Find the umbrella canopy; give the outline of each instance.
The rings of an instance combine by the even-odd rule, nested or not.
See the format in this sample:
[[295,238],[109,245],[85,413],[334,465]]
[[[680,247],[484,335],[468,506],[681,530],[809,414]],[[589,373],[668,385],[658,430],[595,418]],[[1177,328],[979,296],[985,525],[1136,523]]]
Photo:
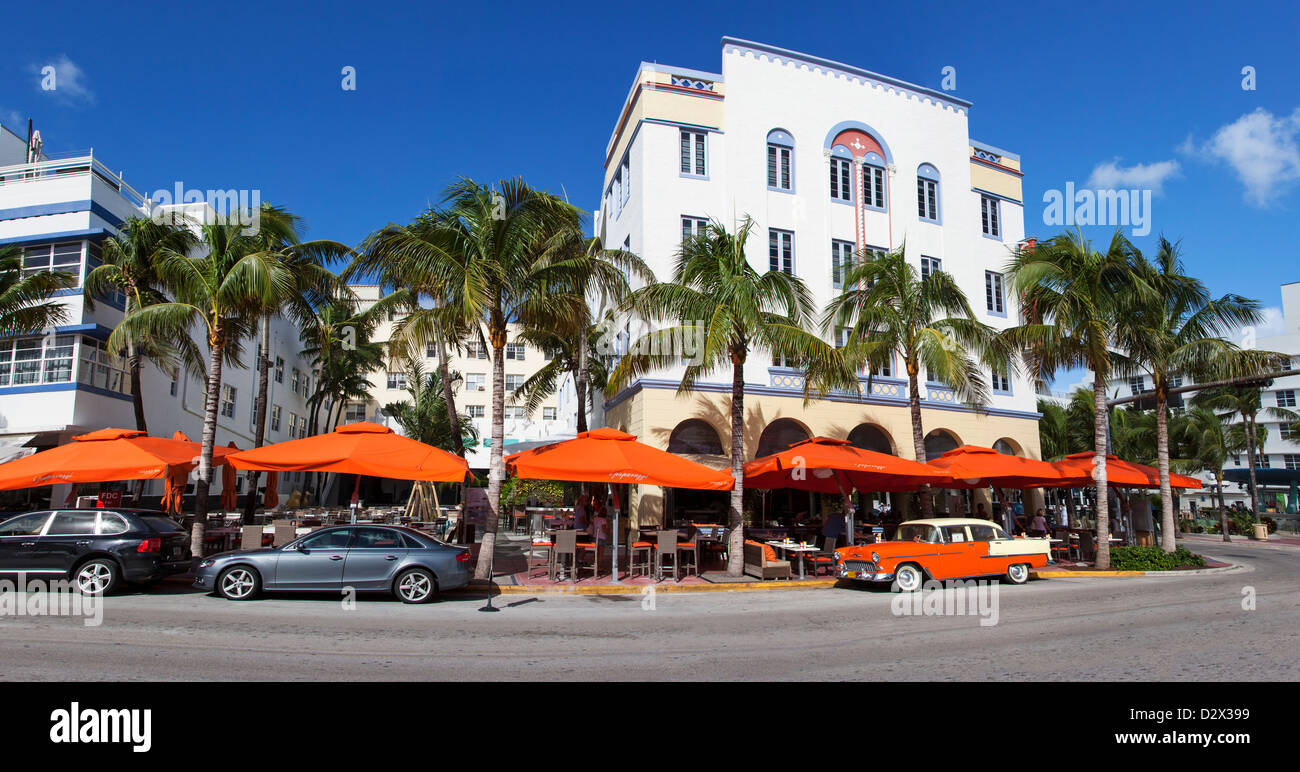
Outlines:
[[[0,465],[0,490],[5,490],[63,483],[87,483],[139,479],[159,479],[166,476],[169,469],[183,469],[185,475],[197,464],[201,446],[193,442],[149,436],[137,430],[109,428],[73,437],[73,442]],[[213,465],[221,465],[230,451],[226,448],[214,448]]]
[[[221,505],[223,509],[231,510],[237,506],[237,473],[235,468],[227,464],[223,470],[221,498]],[[227,446],[233,452],[237,452],[238,448],[232,440]]]
[[1038,487],[1060,482],[1066,477],[1058,468],[1047,462],[1001,453],[991,448],[965,445],[944,453],[938,457],[929,461],[928,465],[946,474],[950,479],[939,485],[945,488],[964,489],[993,487],[1018,489]]
[[[1107,485],[1122,487],[1158,488],[1160,484],[1158,471],[1156,468],[1122,460],[1112,455],[1106,455]],[[1051,464],[1063,473],[1064,479],[1057,484],[1045,484],[1046,487],[1076,487],[1090,485],[1095,479],[1093,475],[1095,455],[1091,452],[1082,452],[1069,455]],[[1197,478],[1171,473],[1170,480],[1171,488],[1202,488],[1201,483]]]
[[729,472],[716,470],[637,441],[635,436],[608,427],[578,434],[576,438],[513,454],[505,458],[507,472],[521,478],[579,482],[634,483],[670,487],[711,490],[732,490],[735,480]]
[[827,493],[842,493],[837,474],[860,491],[912,491],[924,484],[944,484],[947,475],[922,463],[856,447],[847,441],[821,437],[815,437],[792,444],[787,450],[751,461],[744,466],[744,483],[746,487],[761,489],[790,488]]
[[454,454],[395,433],[391,428],[368,422],[359,422],[341,426],[329,433],[275,444],[231,454],[228,458],[235,468],[242,470],[281,471],[315,471],[353,474],[396,479],[454,482],[463,481],[468,471],[468,462]]

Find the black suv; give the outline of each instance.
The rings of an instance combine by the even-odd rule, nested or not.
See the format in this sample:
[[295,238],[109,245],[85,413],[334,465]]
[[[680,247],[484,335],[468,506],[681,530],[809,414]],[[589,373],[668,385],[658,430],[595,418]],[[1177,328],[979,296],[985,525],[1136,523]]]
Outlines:
[[0,522],[0,574],[24,573],[30,578],[69,578],[85,594],[111,593],[121,582],[146,583],[189,570],[191,561],[188,536],[178,524],[164,513],[155,510],[117,509],[62,509],[25,513]]

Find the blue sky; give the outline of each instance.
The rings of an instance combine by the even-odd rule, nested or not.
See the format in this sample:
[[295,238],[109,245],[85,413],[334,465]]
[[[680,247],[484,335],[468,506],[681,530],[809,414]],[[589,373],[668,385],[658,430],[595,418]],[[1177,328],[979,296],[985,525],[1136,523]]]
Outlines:
[[[603,150],[640,59],[716,72],[723,34],[757,40],[838,60],[935,88],[946,65],[956,68],[956,95],[972,101],[971,136],[1022,155],[1028,232],[1042,236],[1061,230],[1043,223],[1043,191],[1094,182],[1108,187],[1153,189],[1152,233],[1137,244],[1151,248],[1159,232],[1182,241],[1188,266],[1217,292],[1239,292],[1277,307],[1279,283],[1300,280],[1300,259],[1292,232],[1300,207],[1300,9],[1289,3],[1160,4],[1106,3],[720,3],[625,7],[607,3],[424,3],[400,9],[379,3],[265,4],[246,14],[231,10],[52,2],[13,4],[3,14],[9,34],[0,57],[0,122],[19,131],[32,116],[52,153],[92,147],[141,192],[173,187],[250,189],[307,217],[311,236],[355,243],[377,226],[410,219],[459,174],[487,180],[517,174],[590,210],[598,203]],[[61,88],[42,91],[40,70],[54,65]],[[356,67],[356,91],[341,89],[344,66]],[[1256,90],[1241,88],[1246,65],[1256,69]],[[1109,227],[1084,231],[1104,241]]]

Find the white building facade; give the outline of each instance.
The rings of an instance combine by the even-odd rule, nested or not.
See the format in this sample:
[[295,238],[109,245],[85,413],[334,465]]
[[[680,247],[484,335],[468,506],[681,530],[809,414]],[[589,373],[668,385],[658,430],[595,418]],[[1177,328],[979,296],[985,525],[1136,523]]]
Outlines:
[[[61,270],[77,276],[76,286],[60,292],[57,300],[67,308],[67,320],[60,326],[0,340],[0,451],[9,457],[66,443],[75,435],[106,427],[136,428],[127,364],[107,351],[105,341],[125,312],[121,298],[96,299],[91,309],[83,300],[82,287],[86,275],[99,264],[103,240],[114,235],[127,218],[148,216],[152,203],[93,154],[51,158],[42,152],[28,163],[28,139],[0,126],[0,245],[20,248],[24,272]],[[311,363],[301,355],[298,328],[286,320],[272,320],[272,362],[266,442],[270,443],[303,436],[307,429],[306,397],[310,394]],[[148,432],[167,437],[178,429],[196,441],[202,436],[204,376],[175,378],[147,361],[141,378]],[[248,448],[254,444],[253,412],[258,376],[252,365],[257,342],[247,341],[244,367],[225,366],[216,443]],[[3,494],[10,505],[62,504],[69,490],[66,484]],[[302,485],[302,473],[283,475],[278,487],[283,498]],[[162,496],[162,481],[148,481],[145,497]],[[215,476],[213,494],[220,492],[221,475]],[[244,494],[245,478],[241,473],[238,485]],[[196,338],[205,351],[207,342]]]
[[[804,280],[821,309],[841,290],[842,267],[860,253],[901,248],[921,273],[944,269],[962,286],[979,320],[1000,329],[1015,324],[1019,314],[1001,272],[1024,235],[1020,159],[1015,154],[969,138],[969,102],[850,65],[748,41],[724,37],[720,72],[641,63],[606,150],[603,193],[596,229],[609,247],[626,247],[646,260],[661,281],[669,280],[680,241],[713,218],[731,230],[748,215],[755,223],[746,249],[756,270],[783,270]],[[913,457],[905,375],[900,360],[873,378],[870,393],[802,404],[802,374],[764,352],[752,351],[745,368],[747,421],[746,460],[810,434],[847,438],[861,446]],[[677,452],[728,449],[730,372],[710,374],[688,399],[674,396],[684,368],[677,367],[638,381],[605,403],[605,423]],[[992,399],[983,414],[957,401],[951,388],[922,378],[923,419],[931,455],[964,444],[995,446],[1035,458],[1039,449],[1034,385],[1020,375],[989,371]],[[647,491],[642,515],[654,519],[660,507],[658,491]]]

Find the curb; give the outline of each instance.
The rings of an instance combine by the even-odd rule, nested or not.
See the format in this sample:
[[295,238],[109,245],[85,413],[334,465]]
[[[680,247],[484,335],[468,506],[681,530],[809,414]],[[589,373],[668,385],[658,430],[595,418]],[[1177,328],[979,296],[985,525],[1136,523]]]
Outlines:
[[[834,588],[838,583],[837,579],[807,580],[799,582],[747,582],[689,585],[626,584],[620,585],[496,585],[498,595],[641,595],[646,588],[653,588],[656,593],[671,593],[745,592],[796,589],[819,589]],[[488,590],[486,583],[475,583],[454,592],[475,592]]]
[[1239,570],[1243,567],[1239,564],[1231,564],[1226,566],[1199,569],[1164,571],[1082,571],[1060,570],[1031,570],[1030,575],[1034,578],[1127,578],[1151,576],[1160,577],[1215,574]]

